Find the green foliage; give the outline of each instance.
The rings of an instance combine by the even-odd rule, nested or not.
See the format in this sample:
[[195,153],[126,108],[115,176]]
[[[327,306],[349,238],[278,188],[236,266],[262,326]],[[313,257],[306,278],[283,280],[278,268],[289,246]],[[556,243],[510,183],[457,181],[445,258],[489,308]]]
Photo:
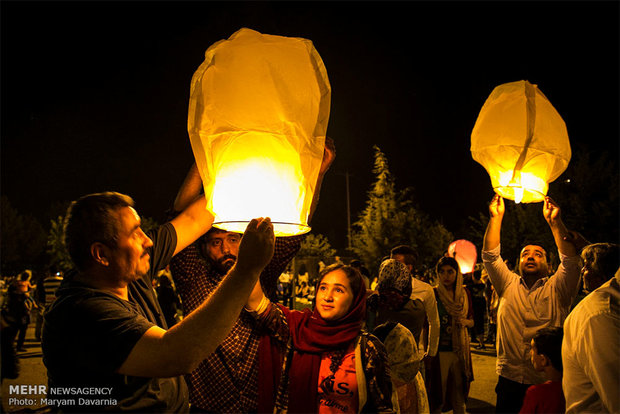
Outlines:
[[141,227],[142,229],[145,233],[155,229],[159,227],[160,225],[155,219],[150,217],[142,216],[141,219]]
[[561,205],[564,222],[568,227],[581,233],[589,240],[593,242],[609,242],[618,243],[620,239],[620,201],[620,179],[617,162],[611,161],[607,153],[597,155],[579,147],[574,150],[572,159],[566,171],[560,179],[550,185],[549,195]]
[[352,249],[369,268],[373,272],[377,270],[382,258],[388,255],[392,248],[400,244],[406,244],[417,250],[419,255],[418,267],[428,266],[433,264],[444,252],[452,239],[452,234],[441,224],[431,220],[429,216],[415,207],[412,198],[412,188],[407,188],[402,191],[396,191],[395,181],[389,170],[388,161],[385,154],[375,145],[375,162],[373,172],[377,178],[368,194],[367,206],[354,224],[356,229],[352,234]]
[[71,260],[64,241],[64,216],[58,216],[57,218],[51,220],[51,225],[47,240],[47,252],[50,259],[50,264],[63,272],[70,270],[74,266]]
[[332,248],[327,238],[321,234],[308,234],[303,242],[302,241],[301,247],[297,255],[299,257],[315,257],[323,261],[333,258],[336,254],[336,250]]
[[2,254],[1,268],[3,274],[9,273],[10,274],[20,272],[27,268],[39,268],[43,266],[45,261],[45,233],[42,226],[34,217],[27,215],[23,215],[13,208],[6,196],[1,196],[0,209],[1,213],[0,222],[2,227],[0,234],[0,250]]

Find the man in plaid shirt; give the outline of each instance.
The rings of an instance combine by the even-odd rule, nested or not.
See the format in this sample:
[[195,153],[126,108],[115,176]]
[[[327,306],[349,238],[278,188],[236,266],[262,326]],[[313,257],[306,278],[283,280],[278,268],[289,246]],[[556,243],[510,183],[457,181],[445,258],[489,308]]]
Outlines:
[[[190,392],[191,412],[245,413],[256,412],[258,395],[258,364],[257,355],[260,336],[257,330],[254,317],[244,309],[229,334],[211,355],[200,364],[196,370],[186,377]],[[186,315],[202,303],[216,288],[226,273],[236,261],[241,235],[213,228],[208,233],[174,257],[169,266]],[[275,252],[271,261],[260,275],[260,280],[266,295],[274,302],[278,301],[276,288],[279,276],[299,250],[304,235],[291,237],[276,237]],[[175,201],[174,211],[182,211],[184,207],[200,194],[202,183],[195,164],[190,171]],[[323,178],[335,157],[335,146],[329,136],[326,140],[324,154],[311,207],[309,221],[316,208]]]

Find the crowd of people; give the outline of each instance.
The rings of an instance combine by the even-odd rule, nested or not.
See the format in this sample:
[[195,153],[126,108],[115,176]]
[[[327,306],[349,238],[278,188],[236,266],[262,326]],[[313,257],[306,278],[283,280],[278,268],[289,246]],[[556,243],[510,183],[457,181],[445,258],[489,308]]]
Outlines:
[[[482,247],[483,269],[463,275],[456,259],[446,254],[436,259],[433,282],[416,277],[417,251],[406,245],[395,246],[385,257],[375,276],[359,259],[347,265],[341,262],[322,267],[315,283],[305,279],[294,292],[288,270],[305,236],[275,237],[269,217],[252,219],[243,235],[212,227],[213,216],[206,210],[200,175],[193,165],[172,206],[169,223],[145,234],[131,197],[111,192],[86,195],[70,204],[65,223],[65,241],[76,269],[63,275],[50,275],[40,282],[43,293],[39,301],[29,296],[38,289],[25,273],[12,282],[3,307],[3,350],[22,344],[20,333],[31,310],[14,305],[19,301],[42,307],[43,323],[37,325],[50,387],[111,387],[107,406],[64,406],[63,411],[89,412],[99,408],[110,411],[207,412],[347,413],[351,412],[464,413],[474,373],[471,354],[472,340],[482,350],[489,342],[497,347],[497,413],[563,412],[619,412],[619,324],[618,308],[620,293],[619,246],[611,243],[590,243],[564,226],[559,206],[547,196],[541,209],[553,235],[561,260],[556,272],[549,271],[548,252],[534,241],[525,243],[513,272],[501,257],[500,234],[505,201],[497,194],[489,204],[490,217]],[[335,157],[334,142],[328,139],[318,179],[317,189]],[[296,294],[309,300],[310,305],[298,310],[290,298]],[[589,294],[574,306],[581,283]],[[3,354],[3,378],[14,378],[7,365]],[[313,200],[310,218],[318,204]]]

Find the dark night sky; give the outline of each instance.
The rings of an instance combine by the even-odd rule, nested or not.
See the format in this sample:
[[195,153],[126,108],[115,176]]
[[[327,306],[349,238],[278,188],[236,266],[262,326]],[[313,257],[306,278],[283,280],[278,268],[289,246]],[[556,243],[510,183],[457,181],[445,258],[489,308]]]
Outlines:
[[245,26],[264,33],[312,39],[326,66],[332,87],[332,105],[328,133],[336,141],[338,157],[324,183],[321,201],[313,223],[315,232],[326,234],[335,247],[344,247],[346,232],[345,171],[351,173],[351,209],[353,220],[363,208],[372,179],[373,145],[377,144],[386,154],[399,188],[412,186],[418,206],[455,232],[466,217],[483,210],[492,193],[487,172],[472,160],[469,150],[471,131],[479,111],[492,89],[502,83],[526,79],[538,85],[565,120],[573,148],[607,152],[618,162],[619,40],[619,2],[297,2],[1,2],[2,87],[1,190],[19,211],[46,220],[52,204],[96,191],[113,190],[133,195],[141,214],[158,218],[171,203],[193,159],[186,126],[190,79],[210,45]]

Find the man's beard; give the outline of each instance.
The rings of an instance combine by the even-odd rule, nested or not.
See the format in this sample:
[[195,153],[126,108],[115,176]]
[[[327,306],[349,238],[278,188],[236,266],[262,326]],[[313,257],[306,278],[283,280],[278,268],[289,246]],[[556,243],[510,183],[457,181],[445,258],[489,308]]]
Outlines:
[[521,270],[521,275],[524,276],[533,276],[542,277],[540,278],[547,276],[547,267],[545,266],[540,266],[538,265],[532,268],[530,268],[525,265],[523,265],[520,270]]
[[217,262],[217,266],[219,270],[223,273],[228,273],[229,270],[233,267],[236,262],[237,258],[235,255],[229,254],[220,258]]

